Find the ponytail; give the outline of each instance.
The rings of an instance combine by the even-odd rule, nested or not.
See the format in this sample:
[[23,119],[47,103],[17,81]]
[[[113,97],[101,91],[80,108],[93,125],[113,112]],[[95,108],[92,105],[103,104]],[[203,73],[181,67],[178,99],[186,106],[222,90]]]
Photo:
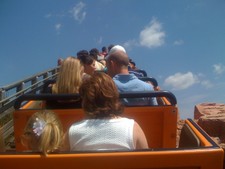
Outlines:
[[49,153],[56,151],[61,145],[62,133],[59,127],[52,122],[47,122],[45,126],[41,135],[39,139],[39,151],[43,153],[44,155],[48,155],[46,154]]
[[34,151],[38,151],[42,153],[46,156],[47,154],[55,151],[59,149],[62,143],[63,134],[63,130],[62,125],[57,115],[53,112],[48,111],[45,111],[41,112],[36,112],[29,120],[24,130],[24,133],[28,132],[32,132],[34,134],[30,135],[32,141],[31,142],[31,146],[30,148]]

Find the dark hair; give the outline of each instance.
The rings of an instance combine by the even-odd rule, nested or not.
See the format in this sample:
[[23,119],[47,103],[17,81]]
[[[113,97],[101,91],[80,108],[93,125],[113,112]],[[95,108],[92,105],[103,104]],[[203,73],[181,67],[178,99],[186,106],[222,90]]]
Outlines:
[[88,56],[89,54],[87,50],[81,50],[77,52],[77,58],[80,59],[80,57],[84,56]]
[[119,100],[119,95],[118,90],[114,82],[110,76],[102,72],[95,72],[91,77],[83,82],[80,88],[80,94],[82,98],[82,106],[86,114],[89,118],[102,118],[115,116],[121,114],[123,110],[123,106],[121,104]]
[[102,52],[107,52],[107,49],[104,45],[102,48]]
[[131,61],[129,62],[134,65],[135,66],[136,66],[135,62]]
[[90,56],[94,58],[96,61],[99,54],[99,50],[96,48],[94,48],[89,51]]
[[88,55],[83,55],[79,58],[81,62],[83,65],[90,65],[94,62],[94,58]]
[[108,47],[108,53],[111,49],[112,48],[116,45],[110,44]]

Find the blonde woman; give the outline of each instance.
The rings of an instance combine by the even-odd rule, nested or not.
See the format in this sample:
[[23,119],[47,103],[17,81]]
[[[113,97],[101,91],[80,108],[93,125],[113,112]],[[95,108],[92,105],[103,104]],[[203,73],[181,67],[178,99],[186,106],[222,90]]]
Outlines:
[[40,152],[44,155],[46,155],[49,153],[54,152],[60,149],[62,145],[63,132],[63,128],[61,123],[58,117],[54,112],[48,111],[44,111],[40,112],[37,112],[31,116],[27,123],[23,133],[22,140],[23,144],[27,147],[27,149],[32,151],[35,152]]
[[52,89],[52,93],[59,94],[57,93],[68,94],[77,93],[79,92],[79,88],[82,82],[83,66],[80,62],[80,60],[74,57],[70,56],[69,56],[62,62],[57,79],[55,84],[53,84]]
[[[60,67],[58,77],[57,75],[56,83],[55,83],[49,88],[50,93],[55,94],[74,94],[79,93],[79,89],[82,82],[82,77],[84,69],[79,59],[75,58],[76,57],[69,56],[63,61]],[[67,101],[59,100],[52,100],[44,102],[43,103],[43,107],[50,109],[53,108],[65,108],[65,107],[69,108],[80,107],[81,103],[81,100],[79,99],[77,100],[71,100]]]

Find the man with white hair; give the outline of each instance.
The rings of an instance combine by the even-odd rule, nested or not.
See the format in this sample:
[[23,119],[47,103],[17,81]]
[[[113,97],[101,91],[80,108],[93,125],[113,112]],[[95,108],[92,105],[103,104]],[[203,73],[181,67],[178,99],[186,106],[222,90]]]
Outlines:
[[[126,51],[122,46],[116,45],[110,51],[106,59],[107,72],[113,79],[120,93],[124,92],[137,91],[154,91],[153,86],[147,83],[142,81],[139,79],[133,74],[129,74],[128,66],[129,64],[129,58],[127,54],[126,55]],[[157,103],[156,98],[137,98],[133,99],[127,99],[123,100],[126,105],[144,105],[148,104],[153,105],[157,105]]]
[[126,50],[124,49],[125,48],[119,45],[114,45],[109,51],[105,58],[106,60],[108,58],[110,54],[116,52],[117,51],[121,51],[125,53],[126,53]]

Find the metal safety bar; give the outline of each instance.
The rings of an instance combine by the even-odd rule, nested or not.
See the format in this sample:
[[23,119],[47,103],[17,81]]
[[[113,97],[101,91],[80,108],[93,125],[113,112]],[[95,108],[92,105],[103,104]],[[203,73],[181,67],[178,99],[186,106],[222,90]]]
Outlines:
[[[37,100],[47,101],[58,100],[64,101],[69,100],[76,100],[80,98],[80,95],[78,94],[24,94],[16,99],[14,106],[15,109],[19,109],[23,104],[22,103],[26,101]],[[153,91],[151,92],[132,92],[120,93],[120,98],[134,98],[153,97],[165,97],[169,100],[171,105],[175,105],[178,103],[174,94],[168,91]]]

